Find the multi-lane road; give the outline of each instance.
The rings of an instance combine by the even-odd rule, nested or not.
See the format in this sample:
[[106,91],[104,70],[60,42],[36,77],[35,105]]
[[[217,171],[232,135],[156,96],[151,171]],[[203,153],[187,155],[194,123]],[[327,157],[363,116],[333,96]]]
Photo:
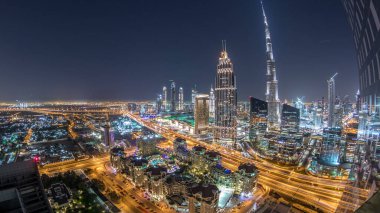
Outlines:
[[[161,134],[168,139],[172,139],[176,137],[181,137],[187,140],[188,146],[200,145],[204,146],[208,149],[218,151],[222,156],[222,162],[225,167],[234,170],[242,163],[250,162],[255,164],[260,171],[259,180],[259,184],[269,187],[275,191],[291,200],[298,201],[307,204],[325,212],[335,212],[339,205],[344,206],[347,212],[353,212],[362,203],[367,199],[368,194],[368,190],[357,188],[352,186],[345,180],[341,180],[327,179],[304,174],[294,171],[294,167],[282,167],[264,160],[248,158],[241,155],[243,153],[215,144],[211,144],[203,142],[195,138],[180,133],[168,128],[159,125],[148,120],[145,120],[135,115],[128,112],[124,112],[127,116],[152,130]],[[344,192],[358,201],[354,203],[343,201],[341,198]]]
[[[144,126],[156,132],[161,134],[170,141],[176,137],[181,137],[186,139],[189,146],[202,145],[208,149],[217,151],[221,154],[223,166],[232,170],[236,170],[238,166],[242,163],[250,162],[255,164],[261,172],[258,180],[260,184],[271,189],[293,201],[301,202],[307,204],[325,212],[335,212],[338,206],[350,212],[352,212],[362,204],[367,198],[368,194],[368,190],[357,188],[352,186],[345,180],[341,180],[327,179],[304,174],[294,171],[294,167],[282,167],[261,159],[256,159],[244,157],[242,153],[219,145],[206,143],[190,136],[182,134],[171,129],[159,125],[149,120],[145,120],[136,115],[130,113],[126,111],[116,111],[94,110],[93,112],[76,110],[72,112],[66,111],[63,112],[58,109],[52,111],[51,109],[35,109],[34,111],[46,113],[53,113],[57,114],[61,113],[107,113],[124,114]],[[54,168],[47,168],[42,170],[42,172],[51,173],[79,168],[95,168],[107,162],[108,158],[101,158],[97,159],[92,159],[94,162],[90,160],[77,163],[70,166],[61,166]],[[343,191],[348,196],[357,202],[348,202],[342,200]]]

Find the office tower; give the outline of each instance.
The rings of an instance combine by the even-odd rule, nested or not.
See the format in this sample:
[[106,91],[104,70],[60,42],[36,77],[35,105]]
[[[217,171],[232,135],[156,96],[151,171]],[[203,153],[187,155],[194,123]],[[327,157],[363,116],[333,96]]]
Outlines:
[[162,95],[158,95],[156,102],[156,114],[160,114],[162,109]]
[[166,111],[167,109],[167,103],[168,105],[167,100],[167,89],[165,85],[163,88],[163,95],[162,93],[163,98],[162,96],[163,100],[162,103],[163,111]]
[[103,127],[104,131],[103,140],[104,138],[104,145],[108,148],[110,148],[112,145],[112,141],[110,129],[111,127],[108,116],[108,114],[106,118],[106,123]]
[[209,117],[212,119],[216,118],[215,117],[215,99],[214,90],[212,86],[211,86],[209,98]]
[[0,166],[0,212],[16,212],[39,213],[48,213],[52,212],[41,181],[38,169],[36,162],[29,160],[31,161],[22,161],[4,165]]
[[274,129],[279,128],[280,124],[280,101],[278,97],[278,82],[276,76],[276,71],[275,62],[272,49],[272,44],[271,39],[268,22],[265,13],[264,8],[262,3],[262,8],[264,20],[265,27],[266,43],[266,52],[267,70],[266,97],[266,101],[268,104],[268,129],[276,128]]
[[191,102],[192,110],[194,111],[195,102],[195,98],[198,94],[197,88],[195,84],[194,88],[192,88],[191,93]]
[[320,101],[316,102],[316,103],[314,107],[313,113],[313,117],[314,129],[320,129],[323,125],[323,108],[322,103],[323,102]]
[[175,112],[176,108],[176,88],[175,83],[173,80],[171,83],[170,93],[171,91],[170,96],[171,94],[170,101],[171,101],[170,106],[170,112]]
[[219,62],[217,66],[217,73],[215,85],[215,115],[214,138],[217,140],[224,139],[235,141],[237,134],[236,130],[237,126],[237,118],[236,114],[237,100],[237,96],[236,79],[233,70],[233,65],[227,53],[225,43],[223,45],[223,49],[219,58]]
[[330,128],[325,128],[323,131],[323,138],[322,143],[320,149],[320,157],[319,162],[324,165],[335,166],[339,165],[341,162],[341,158],[345,155],[341,153],[343,153],[345,149],[346,148],[342,147],[341,138],[342,132],[341,128],[337,127],[331,127],[333,128],[328,127]]
[[284,103],[282,107],[281,122],[281,129],[282,131],[286,131],[290,133],[295,133],[299,131],[300,121],[300,111],[298,108],[285,104]]
[[380,2],[377,0],[363,0],[359,1],[347,0],[342,0],[348,21],[353,33],[353,35],[357,57],[359,73],[359,82],[362,101],[368,104],[370,115],[374,110],[376,105],[379,105],[380,87],[380,9]]
[[194,127],[194,133],[197,134],[201,134],[203,130],[204,131],[207,130],[209,126],[209,96],[204,94],[200,94],[195,97],[194,117],[194,122],[195,120]]
[[249,137],[251,140],[255,139],[257,135],[266,133],[267,128],[267,124],[268,106],[267,102],[254,98],[255,97],[250,97],[250,130]]
[[361,101],[360,90],[358,90],[356,94],[356,112],[358,115],[361,109]]
[[327,79],[328,87],[328,127],[335,127],[335,122],[336,122],[334,118],[336,117],[334,115],[335,111],[335,99],[336,95],[335,90],[335,78],[337,74],[336,72],[328,81]]
[[178,103],[178,109],[179,111],[183,111],[184,109],[184,97],[183,99],[184,95],[183,92],[183,88],[181,87],[179,87]]

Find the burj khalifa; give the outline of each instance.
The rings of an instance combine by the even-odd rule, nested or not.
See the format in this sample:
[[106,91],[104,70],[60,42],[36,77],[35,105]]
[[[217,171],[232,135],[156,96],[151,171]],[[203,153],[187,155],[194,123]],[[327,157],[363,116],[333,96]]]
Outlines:
[[278,129],[280,126],[280,101],[278,97],[278,82],[276,76],[275,60],[274,59],[272,47],[272,43],[267,18],[264,9],[263,3],[261,1],[264,20],[265,29],[266,43],[266,52],[267,70],[266,97],[266,101],[268,104],[268,115],[267,120],[269,129]]

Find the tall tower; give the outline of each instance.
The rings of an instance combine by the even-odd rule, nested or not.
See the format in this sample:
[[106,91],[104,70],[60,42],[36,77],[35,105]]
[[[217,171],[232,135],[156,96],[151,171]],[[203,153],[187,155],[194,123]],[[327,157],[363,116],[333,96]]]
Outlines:
[[162,96],[163,94],[162,100],[163,98],[162,105],[163,111],[166,111],[167,109],[167,103],[168,105],[167,100],[167,89],[165,85],[163,88],[163,92]]
[[179,87],[178,103],[178,110],[181,111],[184,109],[184,97],[183,99],[184,95],[183,92],[183,88],[181,87]]
[[358,115],[361,109],[361,101],[360,90],[358,90],[356,94],[356,112]]
[[276,73],[275,62],[272,49],[272,45],[269,27],[266,15],[264,9],[263,3],[261,1],[264,20],[265,29],[266,43],[266,51],[267,71],[266,96],[266,100],[268,104],[268,119],[267,117],[268,124],[268,128],[279,128],[280,124],[280,101],[278,97],[278,82],[276,77]]
[[162,94],[158,95],[156,102],[156,113],[159,114],[161,113],[162,107],[162,95],[160,95]]
[[171,112],[175,112],[176,108],[176,94],[175,83],[173,80],[171,83],[170,93],[171,97],[170,102],[171,100],[170,106],[170,110]]
[[192,87],[191,94],[191,103],[192,109],[194,112],[195,102],[195,97],[196,97],[198,93],[196,84],[193,89]]
[[224,41],[222,50],[217,67],[217,74],[215,82],[215,117],[214,138],[217,140],[221,139],[224,140],[231,140],[235,142],[237,134],[236,130],[237,124],[237,117],[236,113],[237,103],[237,96],[236,79],[233,70],[233,65],[227,53],[226,48],[225,42]]
[[211,86],[209,97],[209,117],[211,118],[215,118],[215,98],[213,86]]
[[334,117],[335,99],[336,95],[335,90],[335,79],[334,79],[338,73],[335,73],[328,81],[327,79],[328,87],[328,127],[335,127],[335,122],[336,122]]

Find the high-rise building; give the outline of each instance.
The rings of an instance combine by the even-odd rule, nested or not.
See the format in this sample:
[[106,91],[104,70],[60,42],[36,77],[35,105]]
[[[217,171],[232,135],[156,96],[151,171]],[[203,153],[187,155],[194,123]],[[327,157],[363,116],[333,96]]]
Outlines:
[[156,113],[159,114],[161,113],[162,107],[162,95],[158,95],[156,102]]
[[280,101],[278,97],[278,82],[276,76],[276,71],[275,62],[273,54],[271,38],[269,27],[266,15],[264,10],[263,3],[262,8],[264,20],[265,29],[266,43],[266,54],[267,70],[266,97],[266,101],[268,104],[268,128],[272,129],[273,128],[280,128]]
[[184,97],[183,88],[181,87],[179,87],[178,103],[178,109],[179,111],[183,111],[184,109]]
[[167,89],[165,85],[163,88],[163,92],[162,97],[163,95],[162,100],[163,98],[162,105],[163,111],[166,111],[167,109],[167,103],[168,105],[167,100]]
[[171,100],[170,106],[170,110],[171,112],[175,112],[176,108],[176,88],[175,83],[173,80],[171,83],[170,94],[171,95],[170,99],[171,97],[170,102]]
[[208,129],[209,125],[209,96],[204,94],[200,94],[195,97],[194,117],[194,132],[195,134],[199,134],[203,131]]
[[214,138],[217,140],[224,139],[235,141],[237,134],[237,114],[236,110],[237,106],[237,95],[236,80],[233,69],[233,65],[227,53],[225,43],[224,43],[222,52],[219,58],[219,62],[217,66],[217,74],[215,84],[215,115]]
[[192,87],[191,94],[191,102],[192,110],[194,111],[195,102],[195,98],[198,94],[197,87],[196,84],[193,89]]
[[356,112],[358,115],[361,109],[361,101],[360,90],[358,90],[356,94]]
[[256,138],[259,134],[263,134],[266,132],[267,126],[268,105],[267,102],[257,99],[253,97],[250,97],[250,131],[249,136],[251,140],[256,139]]
[[300,111],[298,108],[285,104],[284,103],[282,107],[281,122],[281,127],[282,131],[287,131],[291,133],[295,133],[299,131],[300,121]]
[[373,112],[376,105],[379,105],[380,97],[380,22],[380,2],[377,0],[362,0],[358,1],[348,0],[342,0],[346,13],[349,24],[353,32],[353,35],[357,57],[359,73],[359,79],[360,91],[363,103],[366,102],[369,108],[369,113]]
[[335,115],[334,117],[335,109],[335,99],[336,95],[335,90],[335,79],[334,79],[337,74],[337,73],[333,76],[328,80],[327,79],[328,87],[328,127],[335,127]]
[[212,86],[211,86],[209,98],[209,117],[213,119],[215,118],[215,99],[214,90]]
[[109,120],[108,122],[108,117],[107,115],[107,120],[105,125],[103,126],[104,132],[103,134],[104,144],[107,148],[111,148],[112,144],[113,146],[112,142],[111,131],[110,132],[111,126]]
[[24,161],[16,162],[11,164],[7,164],[0,166],[0,212],[17,212],[40,213],[48,213],[52,212],[41,181],[37,165],[35,162],[30,160],[31,161]]

